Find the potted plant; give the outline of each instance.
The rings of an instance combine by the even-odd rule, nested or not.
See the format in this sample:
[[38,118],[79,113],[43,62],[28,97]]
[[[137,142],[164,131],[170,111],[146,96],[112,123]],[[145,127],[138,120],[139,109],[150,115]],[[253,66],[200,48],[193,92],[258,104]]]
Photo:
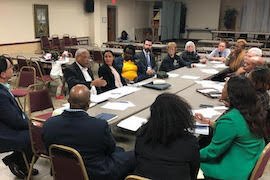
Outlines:
[[234,8],[230,8],[225,11],[224,20],[224,26],[229,30],[234,30],[236,21],[236,17],[238,13],[236,9]]

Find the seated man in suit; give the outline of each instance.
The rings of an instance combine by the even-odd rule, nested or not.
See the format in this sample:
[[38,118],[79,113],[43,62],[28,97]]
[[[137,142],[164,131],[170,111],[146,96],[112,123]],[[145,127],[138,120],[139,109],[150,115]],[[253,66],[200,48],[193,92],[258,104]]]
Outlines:
[[75,62],[66,68],[64,70],[64,77],[68,85],[69,90],[74,86],[77,84],[83,84],[89,88],[93,94],[97,94],[97,90],[96,87],[103,87],[107,84],[105,80],[101,77],[94,80],[92,72],[89,66],[90,66],[90,54],[88,50],[83,48],[81,48],[76,51],[75,56],[76,62]]
[[151,77],[156,74],[157,68],[157,67],[154,56],[151,52],[152,50],[152,41],[149,39],[145,39],[144,41],[143,48],[142,52],[136,55],[136,59],[138,59],[141,63],[143,66],[143,70],[145,74],[149,77]]
[[85,85],[76,85],[71,89],[68,101],[70,104],[70,109],[65,110],[62,114],[51,118],[46,121],[43,127],[44,129],[43,139],[47,148],[52,144],[62,144],[76,149],[81,155],[84,161],[90,179],[96,179],[100,180],[113,179],[117,180],[122,179],[130,172],[134,171],[135,163],[134,151],[126,152],[120,148],[116,147],[114,139],[111,134],[110,129],[106,121],[89,116],[86,111],[88,110],[90,102],[90,93],[88,89]]
[[[13,174],[19,178],[25,178],[27,175],[27,169],[21,152],[25,153],[29,162],[32,156],[31,144],[29,135],[28,124],[28,119],[25,113],[22,111],[14,97],[9,88],[10,88],[8,82],[13,75],[13,65],[11,60],[3,56],[0,56],[0,110],[1,114],[0,119],[0,152],[14,151],[13,153],[3,158],[3,162],[8,166]],[[34,170],[33,175],[39,174],[37,170]]]

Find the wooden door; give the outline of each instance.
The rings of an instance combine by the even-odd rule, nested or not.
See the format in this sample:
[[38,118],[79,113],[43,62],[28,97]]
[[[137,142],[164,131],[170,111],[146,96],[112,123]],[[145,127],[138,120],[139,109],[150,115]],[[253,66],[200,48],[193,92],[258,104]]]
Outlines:
[[116,39],[116,7],[110,6],[109,7],[108,5],[107,10],[108,21],[107,26],[108,24],[107,29],[107,33],[108,41],[115,41]]

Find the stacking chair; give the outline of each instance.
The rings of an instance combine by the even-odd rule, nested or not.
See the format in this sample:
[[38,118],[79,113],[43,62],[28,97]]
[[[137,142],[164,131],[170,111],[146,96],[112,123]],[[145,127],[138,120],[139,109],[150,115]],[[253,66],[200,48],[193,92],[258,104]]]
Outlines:
[[[28,96],[27,100],[29,108],[29,116],[31,120],[44,122],[45,121],[52,116],[52,111],[53,113],[54,107],[51,98],[49,94],[49,91],[45,84],[41,83],[43,84],[34,84],[29,86],[28,89]],[[46,112],[38,113],[36,112],[41,111],[43,111],[46,110]],[[34,113],[37,115],[32,115],[32,113]],[[52,109],[48,111],[47,112],[48,109]]]
[[257,162],[254,168],[250,177],[250,180],[255,180],[259,179],[262,175],[268,162],[270,158],[270,143],[268,143],[268,144],[264,149],[260,156],[260,157]]
[[29,125],[29,131],[31,142],[31,143],[33,154],[29,169],[28,174],[27,180],[30,180],[31,178],[32,173],[34,166],[35,163],[39,157],[45,158],[50,160],[50,158],[46,148],[43,141],[42,136],[42,127],[40,127],[33,125],[32,121],[30,119],[28,123]]
[[51,49],[51,45],[49,40],[47,36],[43,36],[40,38],[41,42],[41,49],[45,51],[45,52],[49,52]]
[[126,177],[125,180],[149,180],[151,179],[143,177],[136,175],[130,175]]
[[27,58],[21,55],[18,55],[16,59],[17,59],[18,69],[19,72],[20,70],[23,66],[29,66],[29,60],[25,59]]
[[60,39],[59,39],[58,35],[52,35],[52,44],[51,49],[58,51],[62,50],[61,49]]
[[77,37],[76,36],[72,36],[71,39],[71,45],[78,45]]
[[87,180],[89,179],[87,173],[83,160],[81,156],[78,151],[70,147],[69,147],[62,145],[58,145],[52,144],[49,149],[49,152],[52,163],[53,175],[55,180],[63,180],[70,179],[83,180]]
[[28,93],[27,87],[30,85],[35,84],[36,82],[36,70],[32,67],[27,66],[23,66],[20,70],[16,85],[16,88],[11,90],[11,91],[15,98],[16,97],[20,105],[25,112],[26,103],[26,99],[24,99],[24,104],[23,107],[20,101],[21,96],[22,97],[26,97],[26,96]]
[[66,46],[70,46],[71,45],[71,41],[69,35],[68,34],[64,34],[63,37],[63,45]]
[[37,77],[37,80],[39,80],[45,83],[49,83],[54,80],[50,77],[51,76],[47,74],[47,76],[44,72],[44,70],[40,63],[39,59],[37,58],[32,57],[31,59],[30,57],[30,66],[34,68],[35,68]]

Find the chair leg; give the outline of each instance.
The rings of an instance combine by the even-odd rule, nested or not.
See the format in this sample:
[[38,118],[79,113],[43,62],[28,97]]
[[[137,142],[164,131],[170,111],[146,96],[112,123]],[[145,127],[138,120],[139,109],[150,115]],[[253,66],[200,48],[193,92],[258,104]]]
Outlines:
[[30,180],[32,175],[32,171],[34,167],[34,165],[38,157],[34,155],[33,156],[31,162],[29,171],[28,172],[27,180]]
[[29,171],[29,163],[26,156],[24,152],[22,152],[23,157],[28,173]]

